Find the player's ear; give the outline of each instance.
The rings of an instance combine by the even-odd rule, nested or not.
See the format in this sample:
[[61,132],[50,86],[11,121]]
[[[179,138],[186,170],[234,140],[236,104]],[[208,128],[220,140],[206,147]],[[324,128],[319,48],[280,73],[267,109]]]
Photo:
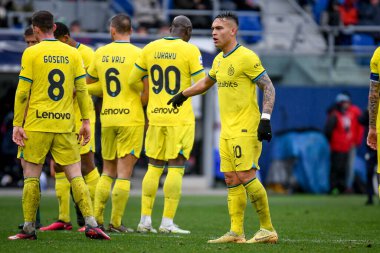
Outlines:
[[57,26],[56,25],[54,22],[53,27],[53,31],[52,29],[53,33],[55,31]]

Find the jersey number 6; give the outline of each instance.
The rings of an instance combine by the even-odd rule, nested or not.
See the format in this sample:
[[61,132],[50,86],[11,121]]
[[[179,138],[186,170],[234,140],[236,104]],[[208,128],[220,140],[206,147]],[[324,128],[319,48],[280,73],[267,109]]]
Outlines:
[[[105,75],[107,92],[109,96],[114,97],[115,97],[120,93],[121,89],[121,85],[119,80],[117,76],[118,75],[120,74],[118,70],[115,68],[110,68],[106,71]],[[114,84],[115,89],[113,90],[111,90],[111,83],[112,81],[115,85]]]

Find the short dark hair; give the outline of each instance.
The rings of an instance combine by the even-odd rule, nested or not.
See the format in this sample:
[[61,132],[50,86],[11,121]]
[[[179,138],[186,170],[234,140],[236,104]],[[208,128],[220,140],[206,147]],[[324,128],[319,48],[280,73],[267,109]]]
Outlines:
[[29,26],[24,32],[24,36],[29,36],[34,35],[33,28]]
[[41,31],[45,33],[50,31],[53,29],[54,25],[54,18],[52,14],[50,12],[46,11],[37,11],[39,12],[35,12],[32,17],[32,25],[37,27],[40,28]]
[[115,28],[117,33],[123,34],[128,33],[131,31],[131,19],[128,15],[124,14],[118,14],[111,18],[111,26]]
[[223,12],[218,15],[214,18],[214,20],[217,19],[225,19],[232,20],[237,24],[235,25],[239,26],[239,21],[237,15],[231,12],[225,11],[227,12]]
[[69,35],[70,37],[70,32],[68,28],[64,23],[60,22],[55,22],[56,26],[56,30],[54,32],[54,37],[58,39],[59,38],[64,37],[62,36]]

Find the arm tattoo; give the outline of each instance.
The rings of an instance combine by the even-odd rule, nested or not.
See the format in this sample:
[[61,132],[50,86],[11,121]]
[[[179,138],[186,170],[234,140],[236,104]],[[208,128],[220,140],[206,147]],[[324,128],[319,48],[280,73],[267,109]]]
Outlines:
[[267,74],[265,74],[257,80],[256,83],[263,92],[263,107],[262,112],[265,113],[272,114],[273,109],[275,100],[275,89],[272,82]]
[[376,122],[379,104],[379,93],[380,83],[371,80],[370,84],[369,97],[368,109],[369,111],[369,126],[372,128],[376,128]]

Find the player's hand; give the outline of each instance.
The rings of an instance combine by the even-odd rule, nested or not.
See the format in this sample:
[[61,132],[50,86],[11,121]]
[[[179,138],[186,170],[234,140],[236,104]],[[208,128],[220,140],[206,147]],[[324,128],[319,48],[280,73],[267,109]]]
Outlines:
[[184,96],[182,92],[181,92],[177,94],[168,101],[167,105],[173,104],[171,105],[176,109],[178,107],[182,106],[183,102],[184,102],[189,98],[185,96]]
[[14,143],[15,143],[19,146],[23,147],[25,146],[24,141],[26,139],[28,139],[23,128],[22,127],[14,126],[13,129],[12,139]]
[[367,145],[372,148],[372,149],[377,150],[377,134],[376,129],[370,127],[369,130],[367,138]]
[[271,129],[270,120],[266,119],[261,119],[258,128],[258,140],[260,141],[267,140],[269,143],[272,137],[272,133]]
[[84,146],[90,141],[91,137],[91,131],[90,122],[87,118],[86,120],[82,120],[82,125],[80,129],[78,137],[78,141],[81,142],[81,145]]

